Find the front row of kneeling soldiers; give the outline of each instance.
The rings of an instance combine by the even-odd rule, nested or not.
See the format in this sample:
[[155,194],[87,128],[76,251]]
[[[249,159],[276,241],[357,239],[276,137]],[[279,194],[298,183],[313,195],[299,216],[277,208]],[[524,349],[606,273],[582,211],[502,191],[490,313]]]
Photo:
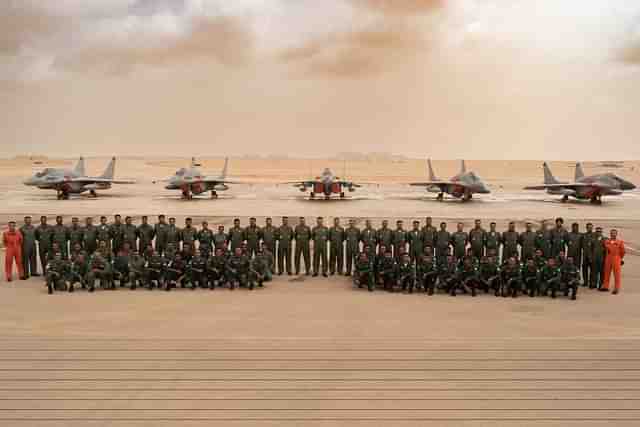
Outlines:
[[521,265],[517,257],[510,257],[501,266],[496,255],[483,256],[479,261],[470,254],[459,260],[450,255],[439,261],[433,256],[431,248],[425,248],[424,254],[419,255],[413,263],[409,254],[403,254],[398,261],[392,256],[392,252],[383,248],[377,256],[366,249],[357,258],[353,283],[359,288],[367,287],[370,292],[378,287],[391,292],[401,291],[410,293],[421,290],[430,296],[439,291],[455,297],[459,292],[476,296],[478,291],[493,292],[495,296],[516,297],[521,293],[534,297],[540,295],[555,298],[559,292],[575,301],[580,280],[580,273],[572,257],[565,258],[562,252],[558,258],[545,259],[540,250],[534,258]]
[[59,251],[48,264],[46,272],[46,284],[50,295],[55,291],[74,291],[76,284],[91,292],[95,291],[96,282],[102,289],[116,289],[116,282],[122,287],[128,286],[133,290],[139,287],[145,287],[151,290],[155,287],[169,291],[174,287],[206,288],[213,290],[217,287],[229,286],[232,290],[239,286],[253,290],[256,286],[263,287],[263,283],[272,280],[273,257],[266,249],[260,248],[252,260],[246,253],[246,248],[239,247],[232,253],[221,248],[216,249],[214,256],[208,257],[197,249],[192,252],[187,248],[168,257],[163,256],[151,250],[144,257],[136,250],[130,251],[125,243],[125,248],[112,258],[105,245],[90,257],[81,249],[74,253],[69,261],[64,259]]

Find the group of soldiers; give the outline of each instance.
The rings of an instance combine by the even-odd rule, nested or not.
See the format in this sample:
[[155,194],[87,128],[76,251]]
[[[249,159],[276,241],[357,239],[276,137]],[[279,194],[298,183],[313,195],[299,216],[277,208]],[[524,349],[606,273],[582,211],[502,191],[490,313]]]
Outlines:
[[[317,217],[315,226],[310,227],[302,216],[294,227],[285,216],[276,227],[270,217],[259,227],[253,217],[244,228],[237,217],[228,231],[222,224],[214,232],[205,220],[198,229],[189,217],[182,227],[176,226],[176,219],[160,215],[152,226],[145,215],[138,226],[132,218],[116,215],[110,224],[104,215],[97,226],[89,216],[82,225],[76,217],[68,227],[60,216],[52,226],[43,215],[37,227],[28,216],[19,230],[22,235],[23,278],[38,274],[38,254],[49,291],[62,290],[73,291],[76,284],[93,292],[98,280],[102,288],[116,289],[116,281],[121,286],[171,289],[177,286],[214,289],[221,286],[254,288],[270,280],[273,275],[353,275],[355,286],[409,292],[421,290],[430,295],[441,290],[455,296],[460,292],[475,295],[478,290],[514,297],[521,293],[555,296],[561,292],[575,300],[579,285],[608,291],[609,272],[603,272],[612,242],[620,242],[614,229],[608,239],[603,236],[602,228],[587,224],[584,233],[575,222],[567,232],[560,217],[550,229],[545,222],[537,231],[527,222],[523,232],[517,232],[513,221],[504,232],[497,231],[495,221],[485,231],[479,219],[469,231],[460,221],[455,232],[447,231],[447,223],[442,222],[437,229],[429,216],[423,225],[416,219],[410,229],[405,229],[403,221],[397,220],[393,230],[385,219],[377,230],[368,218],[360,229],[352,218],[344,228],[339,218],[334,218],[331,226],[327,228],[322,217]],[[618,268],[615,293],[620,289],[620,281]]]

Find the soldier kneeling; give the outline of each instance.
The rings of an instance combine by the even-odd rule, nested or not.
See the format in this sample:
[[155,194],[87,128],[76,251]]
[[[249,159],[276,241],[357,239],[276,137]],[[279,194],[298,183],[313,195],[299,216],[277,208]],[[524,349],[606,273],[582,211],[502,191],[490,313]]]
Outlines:
[[416,278],[417,286],[422,287],[427,294],[431,296],[434,292],[437,279],[437,268],[433,256],[420,254],[417,259],[416,271],[417,273]]
[[[166,277],[165,290],[169,292],[172,287],[176,287],[180,283],[181,288],[185,288],[187,283],[187,278],[186,271],[187,263],[184,261],[181,253],[177,252],[174,257],[174,259],[169,262],[166,268]],[[195,285],[192,284],[192,289],[195,289]]]
[[465,294],[470,290],[472,296],[476,297],[476,289],[480,283],[477,269],[471,257],[465,257],[462,264],[459,268],[456,283],[451,287],[450,294],[455,297],[457,289],[460,288]]
[[225,273],[227,259],[224,253],[224,248],[218,247],[215,251],[215,255],[207,260],[206,269],[207,277],[209,282],[209,286],[212,291],[215,287],[224,285],[226,278],[226,271]]
[[448,255],[445,260],[441,262],[438,266],[438,288],[443,290],[448,293],[451,293],[451,290],[456,286],[457,278],[457,264],[455,259],[452,255]]
[[144,271],[144,275],[147,285],[147,289],[152,290],[154,286],[161,288],[164,286],[165,278],[166,260],[159,253],[152,251],[145,265]]
[[495,297],[499,295],[501,288],[501,275],[499,263],[495,259],[494,257],[483,257],[481,261],[479,269],[480,271],[480,285],[485,291],[487,293],[493,289]]
[[523,271],[522,276],[525,288],[531,298],[535,296],[540,293],[540,274],[538,269],[533,258],[528,259],[525,267]]
[[540,293],[543,295],[548,295],[549,291],[551,292],[551,297],[556,299],[556,291],[560,288],[561,280],[561,270],[556,264],[556,260],[553,258],[549,258],[545,266],[541,269],[540,276]]
[[56,252],[53,259],[47,263],[45,279],[48,290],[48,294],[53,294],[54,290],[58,291],[62,291],[66,290],[66,279],[68,272],[68,264],[62,259],[62,255],[60,252]]
[[139,254],[139,252],[134,250],[129,260],[129,267],[128,265],[129,275],[130,289],[135,290],[138,285],[143,286],[145,281],[144,272],[146,260]]
[[375,282],[373,270],[373,267],[366,253],[362,251],[358,257],[355,266],[354,276],[353,277],[354,283],[358,288],[362,288],[366,284],[369,291],[372,292],[375,286]]
[[406,253],[402,253],[401,260],[397,268],[397,285],[401,288],[403,292],[408,290],[409,293],[413,293],[415,285],[415,268],[414,264],[410,261],[410,255]]
[[87,281],[90,293],[95,290],[95,280],[100,280],[100,284],[101,288],[108,288],[115,289],[115,285],[113,281],[112,269],[109,261],[98,251],[92,257],[89,263],[89,271],[87,275]]
[[74,258],[71,264],[68,278],[69,286],[69,292],[74,292],[74,286],[76,283],[80,284],[83,289],[86,288],[86,280],[89,269],[88,261],[83,253],[78,253]]
[[263,250],[260,246],[257,250],[256,257],[252,260],[250,265],[249,282],[249,289],[253,290],[256,283],[259,287],[263,287],[263,282],[266,281],[266,277],[269,269],[268,264],[268,260],[264,256]]
[[202,255],[201,251],[198,249],[196,249],[192,258],[187,267],[188,271],[188,279],[192,286],[194,288],[198,286],[202,288],[208,287],[208,283],[206,271],[207,260]]
[[393,291],[394,286],[395,282],[396,271],[397,265],[395,259],[393,258],[391,250],[386,250],[386,248],[378,264],[378,284],[382,286],[382,288],[388,291]]
[[246,287],[248,280],[249,266],[250,266],[248,258],[243,253],[243,249],[238,246],[235,250],[233,255],[228,260],[226,265],[227,279],[230,285],[230,289],[233,290],[236,286]]
[[568,297],[571,293],[570,300],[577,300],[577,291],[580,284],[580,273],[577,267],[574,262],[574,257],[567,257],[565,263],[561,269],[561,283],[564,290],[564,295]]
[[509,294],[514,298],[516,298],[521,289],[522,285],[522,273],[520,265],[517,262],[515,257],[510,257],[502,271],[503,279],[503,283],[502,296],[506,298]]

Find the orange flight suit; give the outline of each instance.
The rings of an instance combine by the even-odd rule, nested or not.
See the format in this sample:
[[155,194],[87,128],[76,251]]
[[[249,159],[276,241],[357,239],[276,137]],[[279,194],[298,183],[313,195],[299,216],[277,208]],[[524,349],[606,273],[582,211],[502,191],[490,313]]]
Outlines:
[[15,260],[20,277],[20,278],[24,277],[24,273],[22,263],[22,244],[23,238],[21,232],[17,230],[12,232],[8,230],[3,233],[3,244],[5,248],[5,274],[7,281],[11,281],[12,277],[13,261]]
[[619,239],[614,240],[610,239],[606,239],[604,242],[606,254],[604,270],[604,278],[603,289],[609,289],[610,276],[613,269],[613,271],[615,282],[615,289],[619,290],[621,286],[621,264],[625,254],[625,249],[624,242]]

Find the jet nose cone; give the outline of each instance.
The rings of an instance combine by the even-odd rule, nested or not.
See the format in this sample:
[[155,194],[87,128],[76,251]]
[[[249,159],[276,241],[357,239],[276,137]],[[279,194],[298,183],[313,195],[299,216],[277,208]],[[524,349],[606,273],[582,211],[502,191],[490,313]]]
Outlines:
[[23,181],[23,184],[27,186],[31,186],[35,185],[35,180],[32,178],[28,178]]
[[622,183],[622,189],[625,190],[633,190],[637,188],[634,184],[628,181],[623,180]]

